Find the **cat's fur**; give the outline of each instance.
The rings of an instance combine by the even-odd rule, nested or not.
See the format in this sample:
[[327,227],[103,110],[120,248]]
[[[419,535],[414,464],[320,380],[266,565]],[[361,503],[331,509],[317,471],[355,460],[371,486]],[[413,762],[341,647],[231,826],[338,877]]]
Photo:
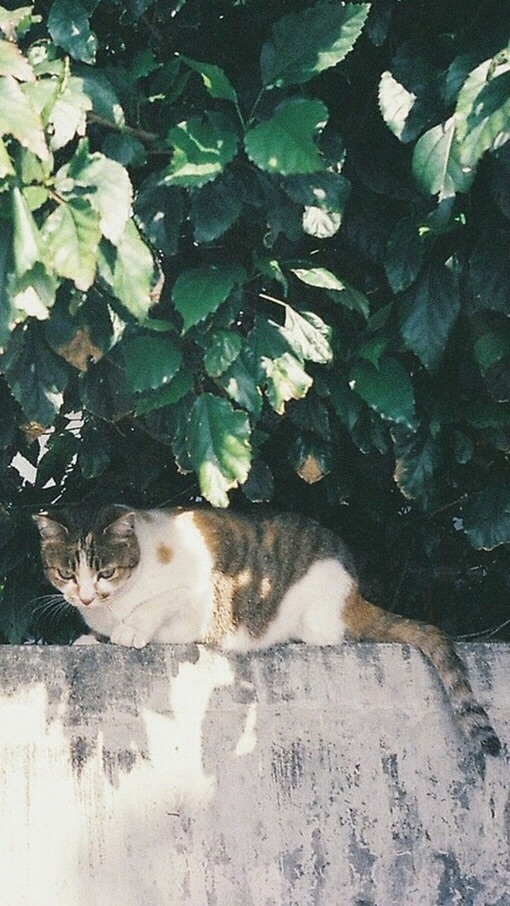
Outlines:
[[361,597],[350,556],[339,538],[313,521],[292,514],[250,518],[229,512],[204,509],[134,510],[115,505],[87,514],[77,509],[34,516],[40,531],[42,559],[47,578],[79,612],[95,638],[139,649],[151,641],[171,643],[211,642],[234,651],[248,651],[290,641],[299,641],[315,645],[336,645],[345,638],[383,642],[400,642],[416,646],[436,668],[464,733],[486,752],[497,755],[501,745],[483,708],[475,700],[465,669],[452,644],[437,628],[386,612]]

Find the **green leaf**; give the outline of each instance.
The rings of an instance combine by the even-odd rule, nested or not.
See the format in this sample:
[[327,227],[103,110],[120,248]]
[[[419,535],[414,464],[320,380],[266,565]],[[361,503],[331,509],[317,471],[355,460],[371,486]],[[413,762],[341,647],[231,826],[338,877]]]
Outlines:
[[197,243],[206,243],[211,242],[223,235],[237,220],[243,209],[243,202],[237,182],[231,174],[227,173],[199,190],[195,190],[192,195],[190,216],[194,227],[194,237]]
[[176,375],[182,364],[182,352],[169,336],[153,336],[143,336],[131,338],[124,342],[122,346],[126,371],[126,380],[128,391],[141,393],[163,387],[168,384]]
[[105,432],[100,430],[92,424],[86,423],[81,432],[79,450],[79,465],[83,476],[87,481],[102,475],[110,463],[111,455],[111,451],[109,442]]
[[134,410],[136,416],[140,416],[150,413],[168,406],[173,406],[186,396],[193,388],[194,380],[194,376],[192,372],[185,368],[181,368],[169,382],[155,392],[144,397],[137,402]]
[[384,267],[388,282],[393,292],[398,293],[408,288],[414,281],[418,275],[424,259],[424,244],[419,232],[416,220],[411,217],[398,221],[388,240]]
[[83,79],[72,76],[65,78],[62,90],[57,97],[48,115],[48,122],[51,127],[50,147],[53,152],[62,148],[74,139],[76,135],[83,136],[86,130],[87,122],[87,114],[92,108],[92,101],[84,89]]
[[231,331],[219,330],[211,333],[208,337],[208,347],[204,359],[204,364],[206,372],[210,377],[218,377],[225,372],[238,356],[242,347],[242,340],[240,335]]
[[263,357],[261,364],[266,376],[265,393],[273,409],[281,416],[284,412],[286,403],[291,400],[302,399],[307,393],[313,383],[313,379],[307,374],[299,360],[289,353],[285,353],[277,358],[271,358]]
[[240,353],[233,362],[217,379],[219,384],[232,400],[256,417],[260,415],[263,399],[260,385],[264,377],[261,361],[262,357],[259,346],[260,338],[256,326],[250,333],[246,339]]
[[338,64],[351,51],[361,32],[369,10],[369,4],[327,4],[323,3],[283,18],[273,26],[270,40],[262,47],[261,66],[263,84],[266,88],[283,87],[306,82],[322,71]]
[[115,245],[124,237],[127,223],[131,214],[132,196],[132,189],[129,177],[123,166],[98,152],[89,153],[87,140],[81,141],[73,158],[57,172],[55,186],[59,195],[68,200],[76,196],[86,196],[99,215],[101,232],[111,242]]
[[164,183],[172,186],[199,187],[213,180],[222,173],[226,166],[235,157],[237,150],[237,136],[229,126],[229,121],[217,114],[211,112],[205,117],[194,117],[173,127],[168,134],[167,141],[173,148],[172,160],[165,172]]
[[20,81],[32,81],[36,79],[32,67],[17,46],[9,41],[0,39],[0,76],[11,76]]
[[331,346],[331,328],[317,315],[313,312],[297,311],[286,305],[284,326],[281,331],[292,349],[302,360],[309,360],[321,364],[327,364],[332,361],[333,353]]
[[453,115],[447,121],[436,126],[429,130],[419,139],[414,148],[412,165],[414,175],[419,185],[424,192],[433,195],[439,194],[439,198],[443,199],[454,195],[458,192],[465,193],[470,188],[474,178],[474,170],[470,167],[463,164],[460,158],[460,147],[455,131],[456,121]]
[[183,190],[161,186],[157,173],[142,184],[135,201],[135,209],[137,220],[143,232],[154,248],[166,255],[174,255],[177,251],[184,208],[183,199]]
[[99,0],[93,4],[89,3],[85,6],[75,0],[54,0],[49,13],[47,27],[55,43],[75,59],[90,64],[94,64],[98,45],[97,38],[90,28],[89,21],[91,13]]
[[508,53],[503,52],[501,64],[498,64],[498,57],[485,61],[471,72],[459,93],[455,113],[457,137],[460,143],[460,160],[465,168],[475,168],[478,162],[485,152],[501,146],[510,139],[510,61]]
[[410,288],[401,298],[399,308],[401,323],[401,333],[407,345],[419,358],[426,368],[434,368],[441,360],[451,331],[460,309],[460,296],[457,282],[451,271],[444,266],[436,266],[426,271],[419,281]]
[[326,268],[317,267],[315,268],[292,268],[291,272],[302,282],[310,286],[326,290],[330,298],[347,308],[358,312],[366,319],[369,314],[369,302],[364,294],[339,278]]
[[260,459],[256,459],[253,463],[248,477],[242,486],[242,490],[245,497],[252,503],[261,503],[268,502],[272,499],[274,491],[274,477],[268,465]]
[[415,404],[413,388],[408,373],[399,362],[391,358],[381,359],[378,368],[367,361],[358,362],[351,371],[349,385],[368,405],[384,419],[392,421],[410,428],[415,427]]
[[41,240],[38,228],[24,196],[20,189],[16,185],[12,191],[12,213],[14,232],[13,241],[14,261],[16,276],[21,277],[32,269],[35,263],[42,260]]
[[201,75],[205,88],[212,97],[237,103],[237,95],[224,71],[219,67],[213,64],[198,61],[182,56],[181,59],[193,70]]
[[41,237],[45,245],[45,257],[59,276],[72,280],[80,291],[87,291],[94,281],[98,257],[98,252],[101,235],[99,216],[86,198],[76,198],[58,206],[44,223],[41,232]]
[[250,425],[246,413],[234,409],[228,401],[203,392],[196,399],[192,407],[188,429],[188,444],[191,461],[199,479],[201,492],[213,506],[228,507],[228,491],[246,481],[250,468],[251,457],[250,440]]
[[382,73],[379,85],[379,106],[384,120],[394,135],[401,141],[405,140],[408,120],[418,97],[413,92],[406,89],[388,70]]
[[246,274],[243,268],[237,265],[211,265],[184,271],[179,275],[173,287],[172,298],[176,309],[181,315],[184,321],[183,333],[215,311],[228,297],[236,285],[243,283],[246,278]]
[[47,347],[39,330],[34,326],[25,333],[23,345],[20,354],[6,371],[6,379],[13,395],[22,408],[28,420],[46,427],[52,423],[63,402],[63,392],[68,382],[68,371],[62,360]]
[[437,486],[435,480],[435,476],[440,465],[440,458],[438,446],[427,428],[423,428],[416,432],[399,427],[394,427],[391,432],[394,443],[395,465],[394,479],[405,497],[411,499],[417,499],[426,510],[430,510],[435,504],[437,500]]
[[4,141],[0,137],[0,179],[2,180],[9,176],[13,176],[15,172],[13,165],[8,152]]
[[155,279],[155,271],[154,262],[150,251],[143,241],[133,221],[128,221],[123,236],[117,244],[116,249],[101,243],[98,261],[99,268],[102,277],[111,288],[114,294],[131,314],[137,319],[143,320],[146,316],[153,303],[152,292]]
[[510,279],[510,259],[508,252],[510,241],[509,231],[500,229],[498,224],[489,224],[487,229],[483,232],[474,248],[469,264],[469,272],[471,287],[476,306],[508,314],[508,306]]
[[323,267],[312,267],[310,268],[291,268],[291,271],[299,280],[307,285],[323,289],[341,291],[345,290],[345,284],[329,270]]
[[125,116],[116,91],[104,73],[97,69],[84,66],[77,69],[84,93],[90,100],[94,114],[112,125],[122,129],[125,125]]
[[0,77],[0,133],[11,135],[24,147],[31,151],[42,160],[47,160],[49,155],[41,119],[38,113],[34,108],[18,83],[12,76]]
[[474,353],[482,371],[485,371],[502,360],[510,356],[510,330],[506,324],[502,324],[498,330],[488,330],[481,335],[476,341],[474,345]]
[[492,550],[499,545],[510,543],[510,482],[506,480],[496,480],[493,484],[485,488],[463,505],[463,527],[473,547],[477,549]]
[[259,124],[247,132],[245,138],[245,149],[252,162],[265,171],[284,175],[309,173],[326,169],[314,138],[327,122],[328,112],[324,104],[317,100],[309,100],[302,98],[294,98],[281,104],[270,119]]

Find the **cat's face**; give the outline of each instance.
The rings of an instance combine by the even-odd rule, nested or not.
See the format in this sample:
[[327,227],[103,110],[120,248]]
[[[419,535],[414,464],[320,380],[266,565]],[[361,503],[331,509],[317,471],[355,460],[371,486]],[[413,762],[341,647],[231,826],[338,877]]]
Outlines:
[[43,565],[47,578],[62,594],[69,603],[80,608],[93,608],[107,604],[130,577],[139,562],[140,552],[134,529],[134,514],[120,507],[110,507],[101,511],[91,525],[75,514],[63,514],[56,519],[44,514],[34,516],[41,536],[41,553]]

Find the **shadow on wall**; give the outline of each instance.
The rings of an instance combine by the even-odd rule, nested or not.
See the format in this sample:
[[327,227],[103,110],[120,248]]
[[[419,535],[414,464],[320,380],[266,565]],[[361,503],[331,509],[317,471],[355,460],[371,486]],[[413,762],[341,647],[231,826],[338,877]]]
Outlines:
[[[0,703],[0,876],[14,906],[39,906],[41,889],[52,906],[191,904],[209,906],[214,903],[273,906],[394,906],[403,902],[419,906],[504,906],[510,885],[508,764],[491,758],[484,777],[469,762],[444,701],[420,655],[397,646],[346,645],[332,650],[291,646],[257,654],[229,656],[200,646],[152,646],[140,652],[109,647],[5,649],[0,653],[3,693]],[[510,647],[498,646],[493,674],[471,658],[473,678],[483,702],[490,693],[499,730],[510,721],[506,695],[510,673]]]

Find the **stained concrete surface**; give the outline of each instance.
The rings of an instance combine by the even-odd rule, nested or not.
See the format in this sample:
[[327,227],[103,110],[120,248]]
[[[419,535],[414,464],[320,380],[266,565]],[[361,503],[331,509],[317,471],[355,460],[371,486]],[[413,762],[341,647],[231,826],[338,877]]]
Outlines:
[[[201,646],[152,646],[140,652],[105,645],[94,647],[0,647],[0,904],[27,906],[329,906],[510,906],[510,771],[507,758],[488,758],[485,769],[472,757],[457,729],[434,673],[417,652],[390,645],[343,645],[329,650],[290,646],[263,653],[230,656]],[[510,645],[458,646],[469,667],[473,684],[504,743],[510,743]]]

